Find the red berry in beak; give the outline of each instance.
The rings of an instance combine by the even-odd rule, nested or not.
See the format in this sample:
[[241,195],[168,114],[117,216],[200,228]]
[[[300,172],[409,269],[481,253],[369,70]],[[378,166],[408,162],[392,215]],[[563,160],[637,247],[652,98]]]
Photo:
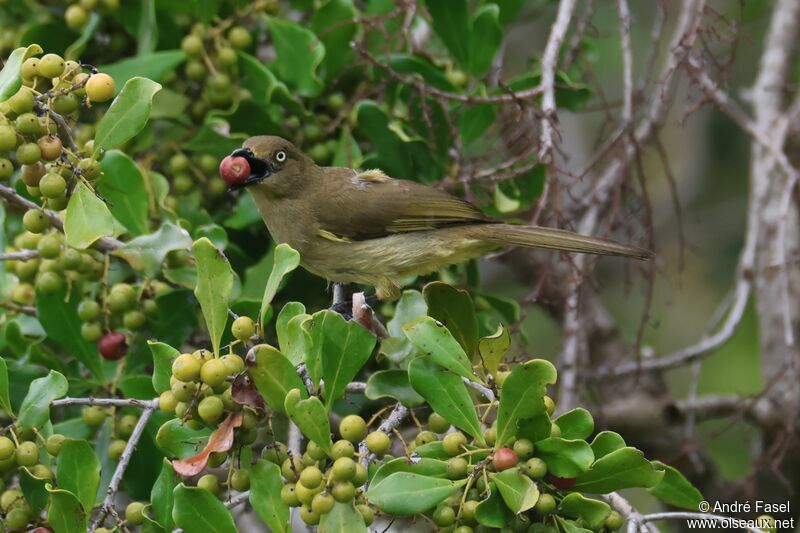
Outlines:
[[250,166],[246,158],[236,156],[226,156],[221,162],[219,168],[219,172],[222,179],[227,183],[231,185],[239,184],[243,183],[250,174]]
[[104,359],[115,361],[120,359],[126,354],[128,346],[127,345],[124,334],[120,332],[110,332],[101,338],[98,344],[99,351]]

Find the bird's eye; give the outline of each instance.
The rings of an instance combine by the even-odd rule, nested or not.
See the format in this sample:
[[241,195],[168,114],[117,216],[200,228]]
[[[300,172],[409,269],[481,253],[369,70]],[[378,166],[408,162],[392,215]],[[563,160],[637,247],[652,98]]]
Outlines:
[[287,159],[287,155],[285,151],[281,150],[282,151],[278,151],[275,155],[275,159],[277,162],[282,163]]

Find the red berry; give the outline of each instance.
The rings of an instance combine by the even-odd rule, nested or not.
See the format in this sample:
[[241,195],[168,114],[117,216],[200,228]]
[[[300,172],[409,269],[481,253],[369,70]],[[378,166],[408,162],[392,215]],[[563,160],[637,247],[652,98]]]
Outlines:
[[548,473],[547,480],[559,490],[568,490],[574,486],[576,482],[576,478],[564,478],[555,476]]
[[37,527],[30,532],[33,533],[52,533],[52,530],[49,529],[44,527]]
[[231,185],[243,183],[250,174],[250,166],[246,158],[236,156],[226,156],[221,162],[219,168],[220,175],[224,181]]
[[123,333],[119,332],[111,332],[103,336],[98,343],[99,351],[104,359],[114,361],[118,360],[124,356],[128,347]]
[[518,461],[517,456],[511,448],[505,447],[498,450],[495,453],[493,457],[493,465],[496,471],[500,472],[501,471],[514,467]]

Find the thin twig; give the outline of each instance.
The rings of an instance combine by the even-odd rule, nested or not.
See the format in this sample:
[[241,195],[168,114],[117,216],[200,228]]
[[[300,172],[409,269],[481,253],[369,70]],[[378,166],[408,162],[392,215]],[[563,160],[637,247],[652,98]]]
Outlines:
[[0,253],[0,261],[15,260],[26,261],[33,258],[39,257],[39,252],[36,250],[23,250],[18,252]]

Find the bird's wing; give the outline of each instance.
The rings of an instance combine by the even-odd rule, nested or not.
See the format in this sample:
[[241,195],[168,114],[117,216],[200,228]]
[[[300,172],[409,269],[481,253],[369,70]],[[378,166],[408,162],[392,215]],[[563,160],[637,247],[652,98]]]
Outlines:
[[324,237],[336,239],[361,240],[386,236],[391,234],[427,230],[461,224],[493,221],[472,204],[433,187],[410,181],[393,179],[376,170],[357,172],[347,168],[326,168],[328,186],[314,192],[317,197],[313,203],[316,208],[316,218]]

